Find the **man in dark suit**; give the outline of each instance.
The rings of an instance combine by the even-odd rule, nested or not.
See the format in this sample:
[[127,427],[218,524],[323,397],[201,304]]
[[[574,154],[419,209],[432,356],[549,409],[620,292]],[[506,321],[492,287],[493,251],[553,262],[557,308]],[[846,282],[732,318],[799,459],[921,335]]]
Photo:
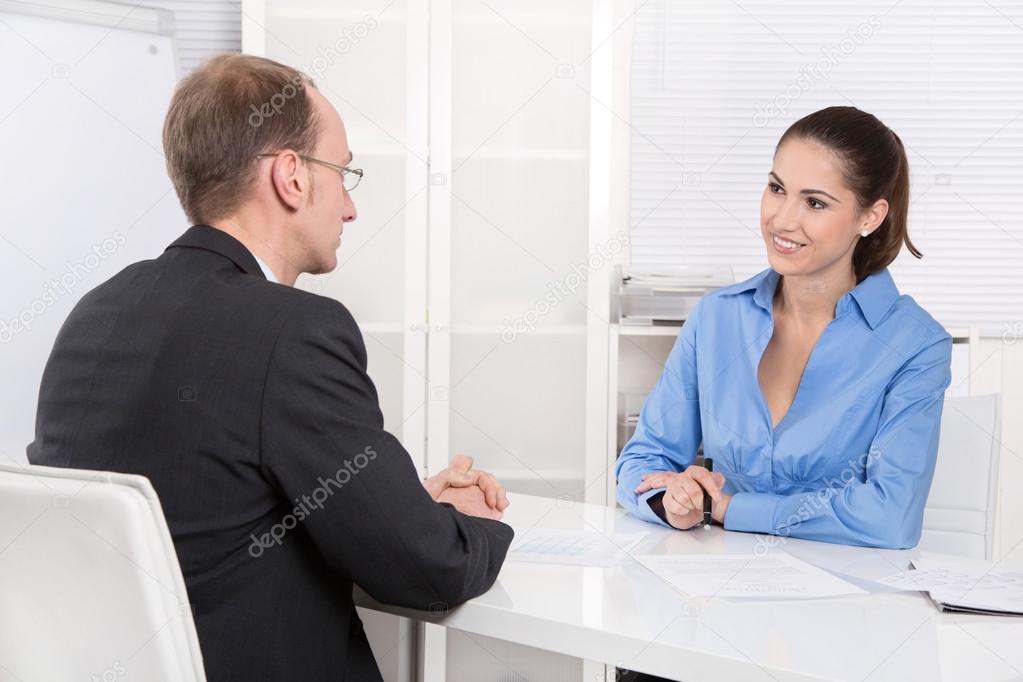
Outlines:
[[483,593],[494,583],[512,538],[512,529],[497,520],[509,502],[494,477],[474,470],[466,457],[423,483],[401,443],[385,431],[360,332],[350,313],[339,302],[291,287],[299,274],[333,271],[343,225],[357,215],[349,193],[359,175],[347,168],[352,158],[341,117],[313,85],[290,68],[256,57],[223,54],[202,66],[178,86],[163,131],[168,170],[189,219],[196,223],[156,259],[133,264],[83,297],[61,329],[42,378],[35,439],[28,450],[31,463],[134,473],[149,477],[160,497],[186,581],[210,682],[375,680],[381,678],[353,604],[353,582],[380,601],[421,609],[445,609]]

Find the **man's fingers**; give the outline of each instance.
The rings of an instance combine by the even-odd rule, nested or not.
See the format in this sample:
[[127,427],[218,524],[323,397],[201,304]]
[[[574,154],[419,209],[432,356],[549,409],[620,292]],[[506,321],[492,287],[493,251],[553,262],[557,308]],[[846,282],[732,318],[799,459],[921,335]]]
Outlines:
[[451,470],[449,472],[449,477],[450,485],[457,487],[467,487],[477,483],[477,476],[470,472]]
[[484,492],[486,503],[492,508],[496,508],[498,501],[498,489],[499,485],[495,477],[489,473],[481,472],[478,480],[478,484]]
[[494,509],[501,510],[505,509],[509,504],[506,491],[504,487],[493,474],[481,471],[470,472],[474,475],[471,485],[477,485],[483,492],[485,500],[488,506]]
[[467,472],[472,468],[473,462],[473,458],[463,454],[458,454],[454,456],[449,464],[449,468],[454,471],[463,472]]

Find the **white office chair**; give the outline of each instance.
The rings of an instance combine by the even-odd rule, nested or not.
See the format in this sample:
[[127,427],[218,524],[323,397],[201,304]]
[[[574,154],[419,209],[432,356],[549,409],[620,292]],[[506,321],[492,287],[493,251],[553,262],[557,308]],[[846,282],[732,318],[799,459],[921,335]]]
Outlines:
[[0,465],[0,682],[23,680],[67,681],[136,679],[151,682],[205,682],[205,676],[198,641],[182,575],[158,498],[149,481],[142,476],[46,467]]
[[925,550],[979,559],[992,559],[997,501],[997,484],[1000,455],[1000,403],[998,394],[965,397],[946,397],[942,417],[939,448],[935,474],[925,510],[922,537],[918,547]]

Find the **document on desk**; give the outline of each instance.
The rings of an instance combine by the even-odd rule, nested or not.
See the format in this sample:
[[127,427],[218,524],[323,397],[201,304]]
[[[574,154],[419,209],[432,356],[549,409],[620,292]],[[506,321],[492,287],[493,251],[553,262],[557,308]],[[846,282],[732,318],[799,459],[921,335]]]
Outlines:
[[634,558],[678,590],[695,597],[756,598],[818,598],[867,593],[863,590],[823,570],[783,552],[773,552],[764,556],[716,554],[712,555],[702,554],[640,555]]
[[997,614],[1023,615],[1023,570],[999,569],[997,565],[991,562],[954,558],[942,559],[924,558],[911,561],[915,570],[894,574],[878,581],[883,584],[908,590],[928,592],[937,607],[942,610]]
[[624,560],[628,554],[648,534],[644,532],[626,534],[540,528],[536,528],[528,531],[514,541],[507,556],[507,560],[543,563],[589,566],[613,566]]

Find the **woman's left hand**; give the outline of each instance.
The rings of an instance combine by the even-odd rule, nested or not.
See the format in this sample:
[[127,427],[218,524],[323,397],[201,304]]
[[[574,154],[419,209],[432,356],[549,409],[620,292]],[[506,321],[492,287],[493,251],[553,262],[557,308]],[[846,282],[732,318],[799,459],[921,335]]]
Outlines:
[[[732,496],[724,493],[722,489],[725,483],[725,477],[719,472],[712,472],[701,466],[692,465],[682,472],[651,472],[642,477],[642,483],[634,490],[638,494],[658,488],[665,488],[667,501],[665,505],[667,509],[671,501],[680,500],[678,514],[701,509],[704,490],[712,499],[712,519],[723,525],[726,511]],[[697,488],[692,487],[694,482],[698,484]]]

